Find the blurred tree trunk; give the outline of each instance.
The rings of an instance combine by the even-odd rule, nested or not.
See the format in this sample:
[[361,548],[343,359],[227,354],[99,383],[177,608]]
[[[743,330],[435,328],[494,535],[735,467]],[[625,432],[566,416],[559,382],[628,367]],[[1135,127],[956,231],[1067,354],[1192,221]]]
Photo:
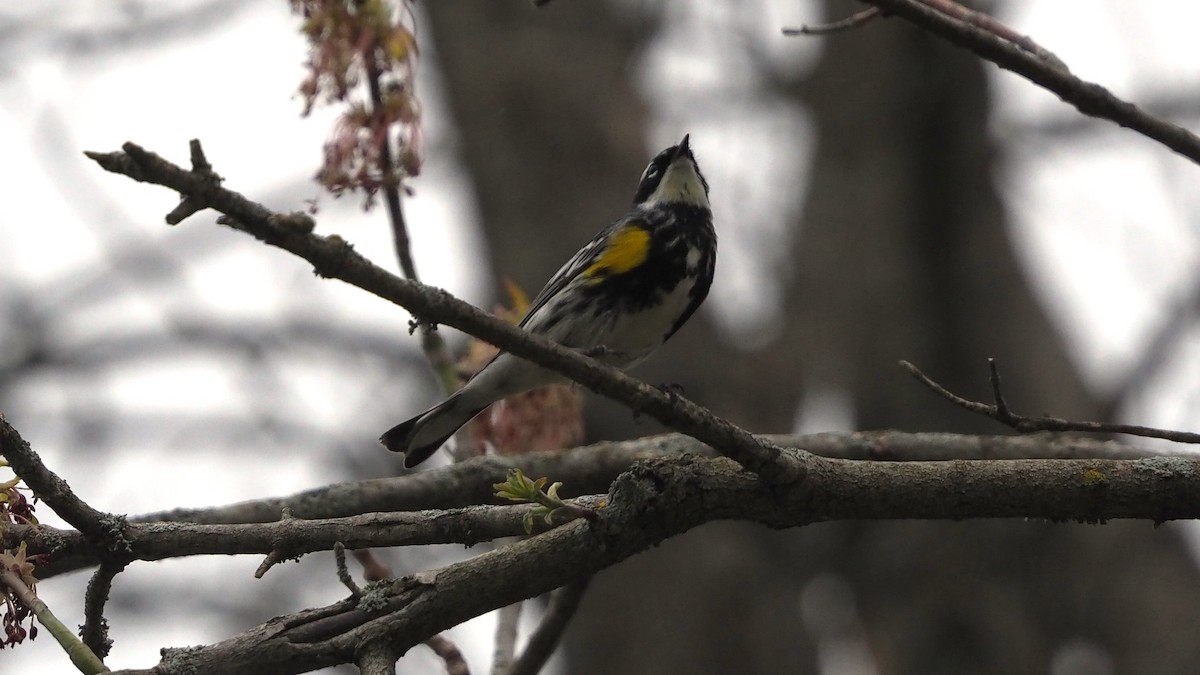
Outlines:
[[[953,390],[987,398],[986,357],[999,358],[1009,400],[1018,410],[1088,417],[1095,411],[1054,328],[1039,306],[1015,256],[993,182],[994,151],[987,130],[988,92],[979,61],[897,21],[882,21],[854,33],[828,38],[821,66],[796,93],[814,114],[820,139],[782,332],[777,341],[752,354],[721,342],[707,321],[693,321],[641,375],[652,381],[680,381],[688,395],[758,432],[790,429],[803,391],[844,391],[853,403],[858,427],[998,433],[999,428],[950,407],[900,373],[895,361],[909,358]],[[1047,673],[1053,657],[1068,640],[1096,644],[1111,657],[1115,672],[1200,673],[1200,647],[1180,628],[1200,621],[1198,575],[1176,535],[1138,523],[1099,527],[974,521],[967,523],[836,523],[779,533],[735,523],[708,526],[637,557],[597,577],[566,640],[572,673],[812,673],[843,639],[859,639],[882,673]],[[538,12],[509,1],[425,3],[497,270],[533,292],[574,250],[630,202],[637,175],[654,149],[644,146],[646,112],[633,84],[632,59],[652,36],[653,26],[626,24],[611,4],[557,2]],[[595,405],[588,429],[596,437],[644,436],[656,427],[629,424],[629,414],[611,406]],[[1141,584],[1132,590],[1123,577],[1133,571]]]

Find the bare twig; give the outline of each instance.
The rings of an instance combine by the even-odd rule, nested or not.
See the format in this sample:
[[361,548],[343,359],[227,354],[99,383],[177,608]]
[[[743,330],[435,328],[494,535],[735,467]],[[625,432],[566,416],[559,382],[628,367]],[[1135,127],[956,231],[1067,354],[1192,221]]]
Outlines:
[[[402,274],[408,280],[419,281],[413,258],[401,200],[401,186],[397,183],[391,144],[391,135],[389,132],[380,145],[379,159],[380,165],[379,170],[384,179],[383,186],[384,198],[392,231],[394,248]],[[454,361],[445,342],[436,331],[436,325],[418,322],[422,337],[422,349],[437,374],[441,387],[446,394],[453,393],[460,385]],[[371,44],[363,56],[366,67],[370,103],[373,111],[381,111],[384,105],[378,64],[374,52],[383,46]]]
[[[1085,115],[1109,120],[1157,142],[1195,162],[1200,164],[1200,138],[1183,128],[1147,113],[1133,104],[1117,97],[1104,87],[1075,77],[1055,58],[1047,58],[1048,51],[1031,49],[1032,41],[1012,40],[997,34],[987,22],[962,20],[944,10],[948,3],[929,0],[861,0],[882,10],[885,15],[902,18],[1025,78],[1057,95]],[[989,25],[988,29],[981,27],[981,23]]]
[[882,14],[878,7],[872,7],[856,13],[844,19],[829,23],[812,25],[804,24],[797,28],[782,28],[782,34],[788,36],[807,35],[811,36],[832,34],[858,28]]
[[125,143],[121,153],[85,153],[107,170],[139,180],[163,185],[184,194],[197,194],[206,204],[226,215],[226,224],[311,261],[318,275],[338,278],[402,306],[427,321],[449,324],[515,355],[557,372],[579,383],[711,445],[770,481],[789,482],[804,474],[807,458],[801,454],[790,453],[749,433],[679,395],[668,394],[612,368],[492,316],[440,290],[395,277],[355,252],[351,246],[339,237],[321,237],[276,224],[277,215],[241,195],[206,181],[203,177],[175,165],[133,143]]
[[128,565],[126,560],[105,560],[100,565],[90,580],[85,592],[84,605],[84,613],[85,621],[81,631],[82,640],[98,657],[103,658],[109,654],[113,643],[108,634],[109,626],[103,614],[104,608],[109,598],[114,578]]
[[952,393],[934,381],[912,364],[901,360],[900,365],[923,384],[939,395],[962,408],[992,419],[1023,433],[1044,431],[1065,432],[1119,433],[1192,444],[1200,443],[1200,433],[1155,428],[1146,426],[1069,420],[1055,417],[1030,417],[1014,414],[1008,407],[1001,394],[999,376],[994,359],[989,359],[990,379],[995,403],[991,405],[966,399]]
[[335,543],[333,551],[334,552],[336,573],[339,580],[350,592],[352,598],[359,598],[361,595],[361,590],[352,577],[348,569],[345,554],[345,545],[340,541]]
[[590,577],[572,583],[557,590],[553,593],[546,611],[521,655],[505,675],[536,675],[544,666],[556,648],[570,620],[574,615],[590,582]]

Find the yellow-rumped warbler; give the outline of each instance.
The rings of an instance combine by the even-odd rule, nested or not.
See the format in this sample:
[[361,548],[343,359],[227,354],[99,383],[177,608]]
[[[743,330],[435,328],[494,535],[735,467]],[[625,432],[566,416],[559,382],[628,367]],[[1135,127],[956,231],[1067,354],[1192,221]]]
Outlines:
[[[569,347],[587,351],[601,361],[625,370],[641,361],[670,337],[690,318],[708,294],[714,274],[716,239],[706,184],[685,137],[681,142],[660,152],[648,165],[640,180],[632,210],[599,233],[556,273],[533,301],[519,326]],[[391,451],[406,453],[405,467],[413,467],[428,458],[454,433],[491,404],[513,394],[567,380],[561,376],[507,353],[501,353],[447,400],[385,432],[379,440]]]

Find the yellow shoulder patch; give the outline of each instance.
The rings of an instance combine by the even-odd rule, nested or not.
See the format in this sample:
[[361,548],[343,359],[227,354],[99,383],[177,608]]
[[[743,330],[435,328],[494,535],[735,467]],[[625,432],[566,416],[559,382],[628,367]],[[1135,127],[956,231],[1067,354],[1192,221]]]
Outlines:
[[582,272],[585,278],[602,278],[615,274],[626,273],[644,263],[649,254],[650,234],[647,230],[635,223],[628,223],[613,235],[603,252]]

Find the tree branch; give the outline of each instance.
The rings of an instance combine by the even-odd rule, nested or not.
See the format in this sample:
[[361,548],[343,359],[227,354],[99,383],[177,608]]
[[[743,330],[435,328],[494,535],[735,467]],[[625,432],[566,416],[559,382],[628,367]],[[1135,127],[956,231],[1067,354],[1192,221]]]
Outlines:
[[1200,138],[1183,128],[1149,114],[1131,103],[1119,98],[1100,85],[1085,81],[1073,75],[1063,66],[1047,59],[1041,54],[1029,51],[1025,46],[972,23],[962,20],[935,7],[946,3],[917,0],[860,0],[882,10],[886,16],[895,16],[910,22],[1014,73],[1055,94],[1085,115],[1105,119],[1132,130],[1195,162],[1200,164]]
[[165,186],[226,215],[223,223],[308,260],[318,275],[342,280],[403,307],[424,320],[453,326],[518,356],[559,373],[595,391],[708,444],[768,479],[790,482],[803,473],[807,459],[760,441],[747,431],[713,415],[710,411],[677,395],[667,393],[569,349],[496,318],[440,290],[394,276],[357,253],[349,243],[337,236],[322,237],[312,234],[312,219],[301,214],[277,214],[201,176],[171,163],[133,143],[125,143],[122,152],[85,154],[109,171],[141,181]]
[[[166,523],[132,523],[126,529],[129,559],[149,561],[197,555],[223,555],[254,554],[270,556],[260,571],[264,572],[274,564],[316,551],[333,550],[339,542],[349,549],[453,543],[471,545],[502,537],[524,535],[524,514],[538,507],[532,503],[508,506],[479,506],[441,511],[371,513],[341,518],[308,520],[292,517],[269,523],[222,524]],[[12,526],[2,535],[4,541],[24,535],[29,537],[30,552],[50,554],[51,562],[38,569],[42,579],[95,563],[87,538],[77,533],[40,526]],[[556,514],[553,524],[547,526],[541,518],[535,519],[536,531],[542,531],[575,518]],[[589,506],[597,506],[601,499],[598,495],[575,500]]]
[[103,614],[104,608],[109,598],[114,579],[127,565],[127,561],[104,560],[99,566],[86,588],[84,600],[84,611],[85,621],[81,631],[81,639],[101,659],[107,657],[112,647],[112,641],[109,636],[109,626]]
[[853,14],[846,18],[833,22],[812,25],[804,24],[797,28],[784,28],[781,32],[786,36],[795,36],[804,35],[809,36],[826,35],[856,29],[881,16],[881,10],[877,7],[872,7]]
[[596,522],[577,521],[459,563],[398,580],[355,603],[346,602],[277,619],[219,644],[168,651],[159,675],[182,672],[187,667],[202,672],[218,669],[231,675],[298,672],[354,659],[356,646],[382,639],[401,654],[430,636],[486,612],[588,577],[666,539],[711,520],[738,518],[781,528],[834,519],[900,519],[1027,518],[1097,522],[1118,518],[1141,518],[1155,521],[1200,517],[1200,458],[1163,457],[1134,460],[1013,460],[886,463],[815,458],[806,478],[788,485],[768,484],[730,460],[689,456],[651,460],[637,465],[615,482]]
[[1117,433],[1168,440],[1176,442],[1193,444],[1200,443],[1200,433],[1157,428],[1135,425],[1086,421],[1075,421],[1054,417],[1031,417],[1015,414],[1009,408],[1002,395],[998,371],[994,359],[988,359],[991,386],[995,403],[991,405],[966,399],[949,391],[907,361],[901,361],[900,365],[923,384],[939,395],[956,405],[972,412],[989,418],[1023,433],[1038,432],[1057,432],[1072,431],[1092,433]]
[[30,609],[39,622],[59,644],[79,671],[88,674],[108,672],[101,659],[53,614],[49,608],[24,581],[19,573],[9,569],[0,569],[0,585],[4,586],[26,606]]
[[98,546],[102,545],[114,550],[121,550],[125,544],[122,531],[126,524],[124,517],[106,513],[94,509],[74,494],[67,482],[45,466],[36,452],[4,418],[0,415],[0,451],[16,475],[20,477],[35,495],[67,522]]
[[[444,468],[389,478],[345,482],[280,498],[265,499],[209,509],[170,511],[131,518],[127,534],[133,559],[151,560],[202,554],[266,554],[283,541],[300,553],[330,549],[340,537],[351,536],[364,545],[414,545],[422,543],[469,543],[495,537],[523,534],[520,523],[529,504],[495,510],[469,506],[494,500],[492,484],[503,480],[510,468],[519,468],[528,475],[555,475],[576,493],[593,494],[605,492],[614,480],[638,460],[687,456],[716,458],[716,452],[687,436],[670,434],[617,443],[602,443],[574,450],[475,458]],[[926,461],[1007,459],[1138,459],[1163,457],[1161,452],[1104,441],[1049,434],[1018,436],[967,436],[947,433],[843,432],[769,437],[772,442],[832,458],[891,461]],[[43,579],[98,564],[98,560],[82,534],[41,525],[12,525],[0,534],[0,548],[13,547],[26,540],[32,551],[52,553],[51,560],[37,569]],[[425,523],[431,514],[403,513],[439,509],[438,523]],[[290,525],[279,519],[283,508],[292,510],[295,522]],[[475,538],[453,537],[458,527],[475,533]],[[372,532],[372,528],[391,521],[386,532]],[[311,537],[302,534],[310,524],[315,528]],[[226,530],[219,525],[238,525]]]
[[557,646],[570,620],[574,615],[590,582],[590,577],[572,583],[559,589],[553,593],[548,607],[541,621],[531,636],[523,652],[505,675],[537,675],[547,662]]

